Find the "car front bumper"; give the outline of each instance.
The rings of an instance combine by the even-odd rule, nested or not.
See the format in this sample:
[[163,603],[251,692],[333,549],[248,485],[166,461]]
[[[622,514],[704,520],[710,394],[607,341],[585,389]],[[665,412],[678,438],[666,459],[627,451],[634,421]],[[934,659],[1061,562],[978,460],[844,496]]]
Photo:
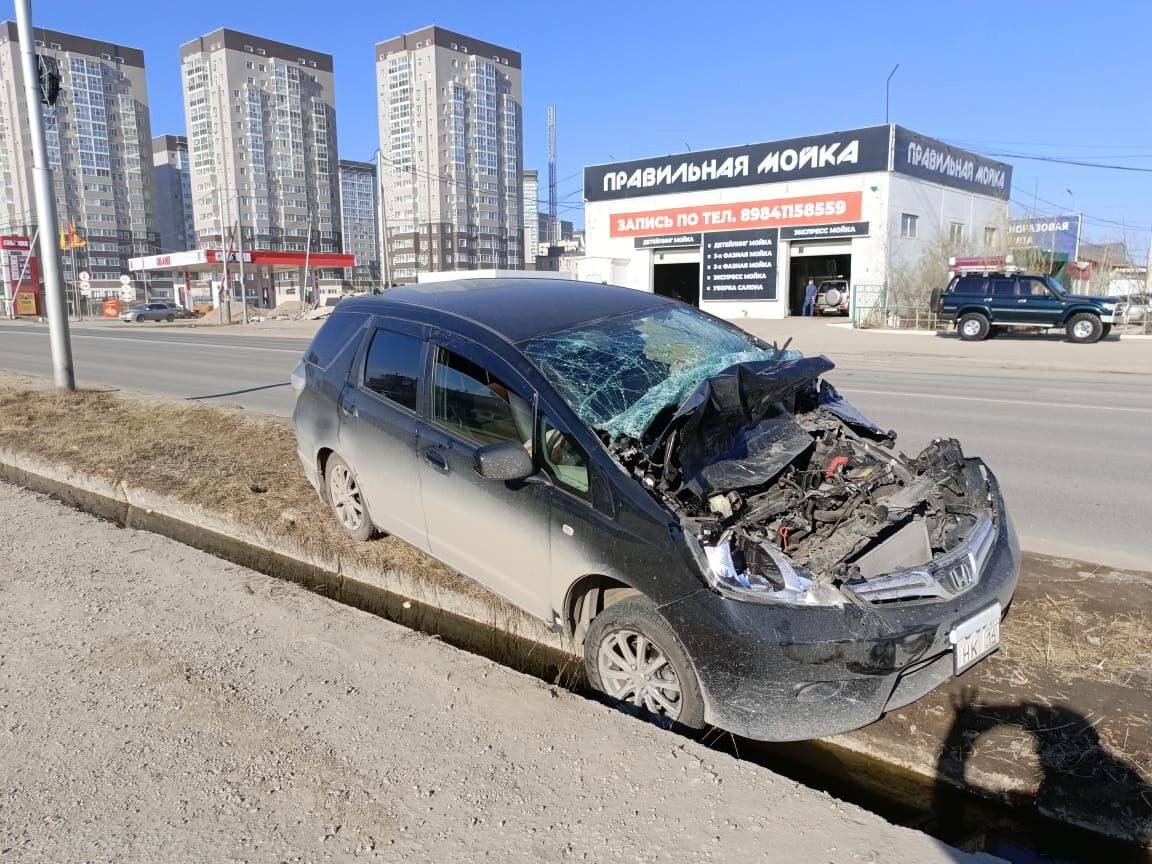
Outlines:
[[947,601],[880,605],[847,602],[841,607],[802,607],[760,604],[727,599],[706,588],[661,608],[692,660],[708,705],[708,721],[741,736],[768,741],[799,740],[842,733],[867,725],[886,713],[919,699],[953,675],[953,657],[949,634],[956,625],[998,602],[1003,612],[1009,608],[1019,574],[1019,547],[995,479],[989,474],[997,534],[978,583],[966,592]]

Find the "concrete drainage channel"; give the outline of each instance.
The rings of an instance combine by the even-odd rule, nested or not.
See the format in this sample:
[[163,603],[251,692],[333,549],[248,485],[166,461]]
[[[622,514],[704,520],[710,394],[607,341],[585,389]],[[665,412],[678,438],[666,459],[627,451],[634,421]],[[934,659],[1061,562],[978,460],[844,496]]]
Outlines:
[[[378,574],[289,548],[200,510],[152,493],[113,485],[87,475],[71,473],[15,453],[0,451],[0,477],[125,527],[157,533],[251,569],[295,583],[307,589],[422,632],[525,673],[590,696],[580,662],[561,637],[541,625],[517,616],[499,620],[494,612],[476,599],[441,590],[426,592],[418,581],[401,573]],[[703,736],[706,744],[873,811],[892,822],[919,829],[967,851],[985,851],[1014,862],[1152,862],[1150,851],[1104,837],[1097,833],[1036,815],[1007,801],[993,801],[829,741],[776,744],[748,741],[714,730]]]

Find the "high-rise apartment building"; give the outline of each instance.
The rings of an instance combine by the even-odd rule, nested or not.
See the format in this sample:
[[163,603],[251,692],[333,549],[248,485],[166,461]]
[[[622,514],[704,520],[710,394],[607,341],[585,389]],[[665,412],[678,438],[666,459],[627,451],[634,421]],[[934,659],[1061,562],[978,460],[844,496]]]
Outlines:
[[376,167],[373,163],[340,159],[339,166],[342,251],[355,256],[356,266],[344,275],[355,290],[367,290],[381,286],[379,237],[377,225],[378,217],[378,187]]
[[340,251],[339,183],[332,55],[330,55],[223,28],[184,44],[180,49],[195,229],[199,246],[222,246],[222,233],[234,247],[238,210],[245,248],[332,252]]
[[152,146],[154,173],[156,227],[158,232],[161,252],[182,251],[196,248],[192,202],[191,183],[187,140],[184,136],[164,135],[153,139]]
[[525,169],[522,174],[522,204],[523,244],[524,264],[529,269],[534,269],[538,250],[539,238],[539,223],[536,217],[538,210],[539,180],[539,172],[535,169]]
[[412,282],[419,271],[433,271],[520,267],[524,266],[521,176],[523,153],[520,53],[434,26],[376,44],[376,59],[384,219],[388,229],[386,241],[394,282]]
[[[153,179],[150,123],[143,51],[107,42],[38,28],[35,33],[37,52],[46,66],[60,74],[62,87],[56,106],[42,107],[49,163],[52,168],[60,226],[41,226],[56,236],[74,226],[76,236],[87,244],[62,255],[63,277],[74,285],[76,272],[89,270],[94,293],[119,293],[119,278],[128,272],[128,258],[158,252],[158,237],[153,228]],[[0,234],[24,234],[31,237],[36,227],[32,172],[32,149],[29,137],[18,31],[14,22],[0,22]]]

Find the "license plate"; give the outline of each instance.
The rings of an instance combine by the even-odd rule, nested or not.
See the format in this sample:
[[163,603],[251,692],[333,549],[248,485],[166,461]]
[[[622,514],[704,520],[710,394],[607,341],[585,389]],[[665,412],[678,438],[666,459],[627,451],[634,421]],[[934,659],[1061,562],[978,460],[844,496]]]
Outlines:
[[954,647],[954,673],[958,674],[998,648],[1000,639],[999,629],[1001,617],[1001,605],[997,603],[991,607],[960,623],[950,633],[950,641]]

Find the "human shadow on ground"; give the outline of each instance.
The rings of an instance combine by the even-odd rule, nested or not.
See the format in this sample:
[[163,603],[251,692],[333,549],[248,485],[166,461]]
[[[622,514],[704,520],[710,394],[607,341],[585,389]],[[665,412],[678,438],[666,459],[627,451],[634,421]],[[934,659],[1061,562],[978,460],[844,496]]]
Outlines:
[[[957,789],[984,795],[994,794],[969,778],[970,764],[976,757],[986,761],[988,767],[997,771],[997,762],[1028,760],[1028,743],[1018,735],[1010,735],[1008,744],[986,736],[998,729],[1019,730],[1028,733],[1033,754],[1040,767],[1040,780],[1031,792],[1007,792],[995,796],[1011,806],[1030,808],[1043,817],[1062,823],[1072,822],[1116,831],[1133,840],[1133,845],[1116,843],[1114,848],[1097,848],[1092,859],[1123,864],[1146,864],[1152,860],[1148,845],[1152,843],[1152,765],[1144,772],[1110,751],[1087,718],[1068,707],[1027,702],[1012,704],[978,704],[974,689],[953,697],[954,720],[939,753],[933,807],[938,837],[958,837],[972,828],[964,811],[965,804]],[[1048,837],[1053,847],[1039,852],[1077,861],[1082,853],[1063,854],[1060,837]],[[998,769],[1000,773],[1011,773],[1011,767]]]

